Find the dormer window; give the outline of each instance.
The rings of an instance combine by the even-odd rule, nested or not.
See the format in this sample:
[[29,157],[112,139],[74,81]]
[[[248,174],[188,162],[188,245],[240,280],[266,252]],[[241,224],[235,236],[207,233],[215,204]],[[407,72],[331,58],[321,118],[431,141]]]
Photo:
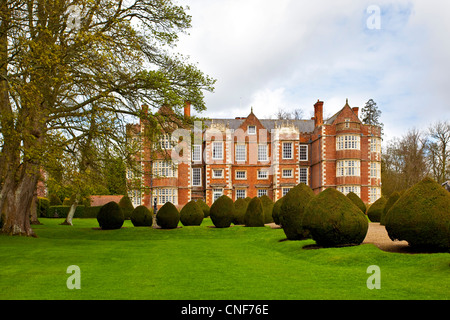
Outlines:
[[256,133],[256,126],[248,126],[248,134],[251,135],[255,135]]

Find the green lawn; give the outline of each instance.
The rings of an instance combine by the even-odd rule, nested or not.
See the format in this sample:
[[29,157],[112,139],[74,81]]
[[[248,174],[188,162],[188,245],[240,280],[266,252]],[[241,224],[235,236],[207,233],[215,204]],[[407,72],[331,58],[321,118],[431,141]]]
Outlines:
[[[121,230],[94,230],[98,225],[96,219],[74,219],[74,226],[60,226],[61,219],[40,219],[43,225],[34,227],[39,238],[11,237],[0,234],[0,299],[181,299],[198,300],[209,299],[278,300],[301,299],[450,299],[450,255],[446,253],[424,254],[405,254],[384,252],[370,244],[352,247],[307,250],[302,247],[315,241],[281,241],[286,237],[281,229],[234,227],[223,229],[211,228],[211,220],[206,218],[200,227],[184,227],[172,230],[159,230],[146,227],[136,228],[127,220]],[[65,284],[70,274],[66,273],[69,265],[78,265],[81,271],[81,290],[69,290]],[[370,275],[366,272],[369,265],[378,265],[381,271],[381,289],[368,290],[366,283]]]

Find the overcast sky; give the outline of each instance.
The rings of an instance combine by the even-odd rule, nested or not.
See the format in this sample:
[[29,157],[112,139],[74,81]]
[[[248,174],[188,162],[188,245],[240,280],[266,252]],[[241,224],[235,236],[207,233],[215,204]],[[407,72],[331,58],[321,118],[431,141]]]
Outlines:
[[[192,17],[192,28],[188,30],[189,34],[181,36],[176,50],[190,57],[190,61],[198,64],[199,69],[217,80],[215,93],[205,93],[207,109],[201,116],[227,118],[249,115],[251,106],[258,118],[270,118],[281,108],[287,111],[299,108],[304,110],[304,118],[310,118],[314,103],[319,99],[324,101],[324,114],[331,116],[343,107],[347,97],[351,107],[363,107],[369,99],[373,99],[382,112],[381,120],[385,125],[385,141],[404,134],[410,128],[426,129],[433,121],[450,119],[450,1],[445,0],[375,1],[353,0],[276,0],[174,0],[177,4],[190,7],[188,12]],[[368,9],[371,5],[380,9],[379,21],[374,11]]]

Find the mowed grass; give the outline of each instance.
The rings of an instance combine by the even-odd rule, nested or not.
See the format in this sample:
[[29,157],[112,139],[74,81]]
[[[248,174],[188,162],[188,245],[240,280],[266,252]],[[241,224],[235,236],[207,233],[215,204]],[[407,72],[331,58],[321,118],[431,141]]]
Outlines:
[[[210,219],[205,219],[201,226],[162,230],[145,227],[136,228],[127,220],[121,230],[95,230],[99,227],[96,219],[74,219],[74,226],[61,226],[62,219],[40,219],[43,225],[34,227],[39,238],[11,237],[0,234],[0,299],[115,299],[214,300],[219,299],[268,300],[315,299],[450,299],[450,253],[420,254],[387,253],[370,244],[351,247],[304,250],[305,245],[315,244],[313,240],[297,241],[285,241],[283,230],[266,227],[254,228],[235,226],[224,229],[213,228]],[[78,265],[81,271],[81,289],[69,290],[66,285],[68,277],[67,266]],[[370,265],[379,265],[381,272],[381,289],[369,290],[366,283],[371,274],[366,273]]]

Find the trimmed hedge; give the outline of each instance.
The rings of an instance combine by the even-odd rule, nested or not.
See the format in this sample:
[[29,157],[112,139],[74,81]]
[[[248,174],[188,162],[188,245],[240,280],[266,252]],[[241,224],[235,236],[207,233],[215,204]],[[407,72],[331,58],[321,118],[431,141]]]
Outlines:
[[126,195],[122,197],[118,204],[119,204],[119,206],[122,210],[125,219],[129,220],[134,209],[134,207],[132,203],[130,198]]
[[198,199],[200,200],[197,200],[197,203],[202,210],[205,218],[208,217],[209,217],[210,213],[210,208],[202,199]]
[[366,211],[366,206],[365,204],[358,195],[353,192],[351,192],[346,195],[365,215]]
[[212,205],[210,209],[210,216],[213,223],[217,228],[226,228],[230,226],[234,218],[234,204],[231,198],[225,195],[220,196]]
[[204,214],[203,211],[197,203],[196,201],[191,200],[181,209],[180,214],[180,219],[181,223],[185,226],[200,226],[204,218]]
[[233,223],[236,225],[244,225],[245,223],[245,218],[244,220],[245,215],[249,202],[242,198],[238,198],[234,203],[234,210],[235,208]]
[[408,242],[411,247],[429,251],[450,251],[450,193],[445,190],[440,184],[430,178],[426,178],[406,191],[393,205],[387,213],[385,219],[385,226],[391,240],[404,240]]
[[172,229],[177,228],[178,224],[180,220],[180,214],[177,208],[170,202],[166,202],[157,212],[156,217],[156,221],[157,225],[161,227],[163,229]]
[[[74,215],[74,218],[96,218],[100,209],[103,206],[100,206],[86,207],[82,205],[78,205]],[[70,210],[70,206],[50,206],[47,211],[45,217],[52,218],[66,218]]]
[[318,245],[326,247],[332,247],[346,245],[358,245],[363,242],[368,230],[368,222],[367,218],[355,204],[347,197],[340,192],[333,188],[327,188],[312,199],[308,204],[305,209],[303,217],[303,228],[307,229],[311,234],[312,238]]
[[401,194],[398,192],[394,192],[388,199],[384,207],[383,211],[381,215],[380,222],[381,225],[385,225],[385,218],[387,213],[397,200],[400,198]]
[[124,216],[122,210],[116,202],[112,201],[102,206],[97,216],[97,220],[100,226],[103,230],[107,230],[120,229],[124,222]]
[[380,222],[381,220],[382,213],[386,204],[387,200],[383,195],[382,197],[375,201],[370,207],[367,211],[367,215],[371,222]]
[[130,216],[130,219],[133,225],[133,226],[137,227],[146,226],[152,226],[153,219],[152,218],[153,214],[153,210],[151,210],[145,206],[144,205],[140,205],[135,208],[132,212]]
[[254,197],[249,203],[244,217],[245,225],[245,226],[250,227],[264,227],[264,211],[261,199],[257,197]]
[[270,223],[274,222],[272,215],[272,212],[274,204],[272,200],[266,195],[264,195],[260,197],[260,198],[263,209],[264,219],[264,223]]
[[279,199],[274,203],[274,205],[272,211],[272,217],[274,222],[278,225],[280,225],[280,216],[279,218],[282,203],[284,199],[284,197],[283,197]]

